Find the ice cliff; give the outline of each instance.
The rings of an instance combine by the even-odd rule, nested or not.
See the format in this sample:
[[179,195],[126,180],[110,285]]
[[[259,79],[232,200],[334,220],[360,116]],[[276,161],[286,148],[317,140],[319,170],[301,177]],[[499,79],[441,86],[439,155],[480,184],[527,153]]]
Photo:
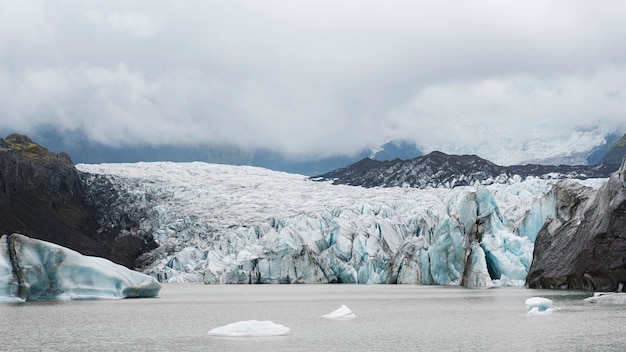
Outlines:
[[591,189],[570,181],[560,181],[554,189],[556,214],[548,219],[537,235],[534,253],[534,259],[527,278],[527,286],[533,288],[559,288],[614,291],[621,289],[626,281],[626,210],[626,157],[619,170],[611,176],[607,183],[597,190]]
[[[159,247],[139,258],[142,271],[162,281],[175,282],[192,281],[210,283],[398,283],[456,285],[487,287],[494,285],[522,285],[531,264],[534,238],[547,217],[555,215],[554,198],[549,196],[554,180],[509,178],[503,183],[494,183],[489,186],[417,189],[408,187],[368,188],[313,182],[303,176],[276,172],[254,167],[217,165],[202,163],[137,163],[126,164],[77,165],[78,169],[86,173],[85,182],[96,194],[101,184],[113,185],[125,197],[117,202],[127,218],[139,224],[139,236],[150,235],[159,243]],[[116,219],[106,219],[102,224],[114,223]],[[588,182],[597,186],[599,181]]]
[[17,234],[0,236],[0,302],[15,301],[30,301],[76,299],[100,299],[134,297],[154,297],[158,295],[161,286],[153,277],[137,272],[128,269],[103,258],[84,256],[72,250],[54,244]]

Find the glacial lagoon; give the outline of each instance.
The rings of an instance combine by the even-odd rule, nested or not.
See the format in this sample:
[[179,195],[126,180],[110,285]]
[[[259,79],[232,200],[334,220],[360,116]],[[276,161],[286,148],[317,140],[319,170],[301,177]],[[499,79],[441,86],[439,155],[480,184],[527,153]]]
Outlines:
[[[626,343],[623,327],[626,316],[626,305],[584,303],[583,299],[592,296],[593,292],[546,290],[531,290],[520,288],[469,289],[459,287],[402,285],[232,285],[165,284],[158,298],[10,303],[0,304],[0,329],[3,333],[0,351],[298,351],[558,351],[624,351]],[[207,331],[230,323],[252,320],[272,321],[290,328],[284,336],[239,338],[209,336]],[[534,296],[550,298],[559,309],[549,316],[528,317],[524,300]],[[357,318],[347,320],[329,320],[322,317],[343,305],[349,307]]]

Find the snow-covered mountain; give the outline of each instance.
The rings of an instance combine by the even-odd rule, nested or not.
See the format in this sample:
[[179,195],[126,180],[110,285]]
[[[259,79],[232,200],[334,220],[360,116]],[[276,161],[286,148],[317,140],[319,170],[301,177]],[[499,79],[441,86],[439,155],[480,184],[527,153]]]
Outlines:
[[610,147],[600,162],[609,163],[620,163],[626,154],[626,134],[614,142]]
[[[73,161],[80,163],[138,162],[163,161],[183,162],[198,161],[222,164],[258,166],[275,170],[312,176],[322,174],[354,163],[368,156],[373,159],[383,161],[397,158],[407,160],[435,151],[459,155],[476,155],[501,165],[511,165],[529,163],[544,165],[579,165],[594,164],[604,157],[612,143],[620,138],[623,133],[612,129],[599,127],[594,129],[569,132],[565,131],[556,137],[540,128],[531,133],[536,137],[528,141],[519,137],[519,131],[515,131],[512,135],[499,130],[490,130],[487,125],[478,139],[483,140],[485,135],[491,137],[480,144],[427,144],[405,139],[390,139],[383,141],[371,141],[368,146],[357,152],[337,150],[326,157],[306,155],[286,157],[284,150],[273,150],[258,148],[244,148],[233,145],[219,145],[211,144],[186,146],[174,145],[148,146],[150,145],[105,146],[88,140],[85,136],[78,134],[67,135],[54,130],[38,132],[34,139],[55,153],[65,152],[71,156]],[[619,164],[620,158],[614,162]]]
[[[277,172],[253,167],[197,163],[156,163],[76,165],[92,193],[111,193],[106,187],[113,187],[120,196],[101,220],[102,227],[117,225],[121,220],[139,225],[126,229],[140,236],[153,236],[160,246],[140,258],[141,270],[161,281],[202,281],[206,283],[414,283],[487,287],[495,284],[522,284],[532,260],[534,238],[547,217],[557,212],[555,196],[550,192],[555,180],[514,177],[487,186],[423,189],[406,187],[366,188],[311,181],[304,176]],[[593,179],[584,182],[597,187],[605,181]]]
[[572,178],[576,179],[599,178],[606,178],[618,169],[619,164],[580,165],[576,166],[564,165],[543,165],[533,164],[506,166],[500,166],[475,155],[450,155],[440,152],[432,152],[427,155],[407,160],[398,159],[385,161],[379,161],[366,158],[352,165],[314,177],[313,180],[332,181],[336,184],[345,184],[369,187],[394,187],[403,186],[423,188],[430,187],[444,187],[451,188],[470,185],[486,185],[494,183],[506,183],[514,179],[524,179],[528,177],[538,177],[544,179],[553,179]]
[[619,164],[602,164],[589,166],[583,165],[574,166],[566,165],[539,165],[535,164],[504,166],[500,166],[475,155],[450,155],[439,152],[433,152],[427,155],[408,160],[398,160],[378,161],[367,158],[346,167],[317,176],[311,179],[319,181],[332,181],[336,184],[344,184],[367,187],[398,187],[402,186],[422,188],[431,187],[441,187],[452,188],[460,186],[477,185],[488,185],[494,183],[508,183],[514,180],[524,179],[528,177],[537,177],[543,179],[555,179],[572,178],[576,179],[599,178],[606,178],[618,169]]
[[609,146],[624,133],[623,129],[616,129],[610,126],[596,126],[588,128],[579,128],[575,129],[563,128],[546,123],[536,126],[520,126],[504,129],[500,126],[492,125],[483,125],[469,126],[477,135],[476,141],[467,141],[456,143],[444,142],[416,143],[419,149],[425,154],[435,151],[441,151],[448,154],[463,155],[478,155],[500,165],[538,164],[545,165],[584,165],[593,163],[601,158],[594,160],[593,155],[599,152],[605,154]]

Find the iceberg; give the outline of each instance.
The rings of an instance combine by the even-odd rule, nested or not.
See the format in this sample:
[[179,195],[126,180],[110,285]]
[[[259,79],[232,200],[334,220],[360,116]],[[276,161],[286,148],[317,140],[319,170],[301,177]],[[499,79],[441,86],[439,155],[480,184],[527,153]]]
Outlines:
[[290,329],[280,324],[277,324],[271,321],[266,321],[250,320],[248,321],[242,321],[211,329],[208,333],[209,336],[231,337],[264,337],[285,335]]
[[64,247],[18,234],[0,236],[0,301],[36,301],[51,300],[156,297],[162,286],[152,277],[126,268],[103,258],[84,256],[79,253]]
[[622,292],[596,292],[592,297],[584,298],[584,302],[588,303],[611,304],[626,304],[626,293]]
[[330,313],[325,315],[323,315],[323,318],[334,320],[348,320],[356,318],[356,316],[346,305],[342,305],[341,307]]
[[557,307],[555,307],[553,301],[547,298],[541,297],[533,297],[526,299],[525,303],[528,310],[527,315],[532,317],[539,316],[546,316],[551,315],[554,311],[560,309]]
[[532,310],[533,308],[537,308],[537,310],[542,311],[546,310],[549,308],[553,308],[554,306],[553,301],[547,298],[541,297],[532,297],[525,300],[525,303],[528,310]]

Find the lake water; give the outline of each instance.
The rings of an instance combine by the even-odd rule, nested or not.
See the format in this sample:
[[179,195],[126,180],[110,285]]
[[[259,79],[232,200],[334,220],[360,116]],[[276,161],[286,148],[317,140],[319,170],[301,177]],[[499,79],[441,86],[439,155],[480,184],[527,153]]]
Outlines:
[[[467,289],[455,287],[401,285],[221,285],[165,284],[158,298],[121,300],[9,303],[0,304],[0,351],[334,351],[626,351],[626,306],[586,304],[582,301],[592,293],[575,291],[529,290],[520,288],[484,289]],[[237,338],[208,336],[207,331],[239,320],[272,320],[290,328],[288,335],[275,337]],[[561,309],[546,317],[527,317],[524,301],[533,295],[551,298]],[[327,320],[321,317],[339,308],[344,303],[357,315],[356,319],[344,321]]]

